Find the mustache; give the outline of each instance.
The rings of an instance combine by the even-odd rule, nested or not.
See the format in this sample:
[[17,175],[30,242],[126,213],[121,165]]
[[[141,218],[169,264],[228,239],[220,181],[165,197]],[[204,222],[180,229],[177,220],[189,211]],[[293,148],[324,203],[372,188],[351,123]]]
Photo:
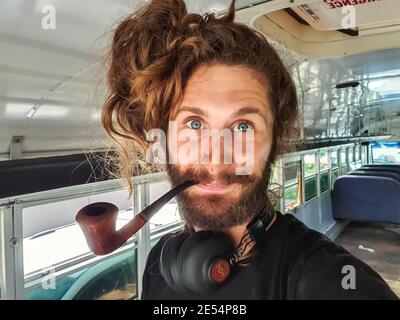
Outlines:
[[204,168],[197,168],[195,169],[191,168],[184,171],[186,172],[179,172],[177,168],[173,167],[175,168],[171,168],[170,172],[175,178],[179,178],[180,183],[186,180],[196,180],[203,184],[208,184],[213,182],[217,182],[223,184],[231,184],[235,183],[240,184],[247,184],[255,182],[259,176],[253,175],[238,175],[233,172],[221,172],[216,175],[210,174],[208,170]]

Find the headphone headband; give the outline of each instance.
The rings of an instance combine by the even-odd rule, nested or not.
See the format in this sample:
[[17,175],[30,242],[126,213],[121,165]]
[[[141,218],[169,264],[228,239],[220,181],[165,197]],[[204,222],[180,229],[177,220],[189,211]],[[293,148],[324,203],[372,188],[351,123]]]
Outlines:
[[273,218],[273,216],[272,211],[267,209],[267,206],[264,206],[260,212],[260,213],[256,215],[253,219],[246,227],[248,231],[248,232],[252,238],[257,244],[261,244],[264,243],[264,237],[265,229],[271,222]]

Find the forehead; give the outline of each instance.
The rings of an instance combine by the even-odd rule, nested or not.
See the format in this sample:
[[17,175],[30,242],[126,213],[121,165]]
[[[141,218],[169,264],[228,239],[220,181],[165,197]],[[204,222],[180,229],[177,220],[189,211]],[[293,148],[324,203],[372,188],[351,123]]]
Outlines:
[[203,108],[212,108],[217,106],[224,109],[238,105],[249,104],[253,106],[258,106],[264,110],[267,114],[269,110],[268,97],[268,86],[261,76],[255,72],[243,66],[232,66],[220,64],[214,64],[210,65],[202,65],[198,67],[188,81],[184,91],[181,103],[177,107],[175,111],[178,111],[180,106],[187,105],[194,105]]

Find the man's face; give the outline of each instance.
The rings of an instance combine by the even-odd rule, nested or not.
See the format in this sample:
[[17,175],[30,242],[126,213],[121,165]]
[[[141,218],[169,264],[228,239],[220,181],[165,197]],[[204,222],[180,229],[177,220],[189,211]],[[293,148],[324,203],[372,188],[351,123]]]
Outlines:
[[[266,191],[270,169],[267,164],[272,142],[272,128],[273,120],[269,103],[267,86],[263,79],[254,72],[242,66],[230,66],[219,64],[199,66],[187,83],[181,103],[174,108],[171,114],[168,135],[169,164],[168,171],[172,184],[176,185],[188,179],[195,179],[201,182],[178,195],[178,200],[181,214],[187,224],[203,229],[222,231],[249,221],[266,202]],[[181,139],[182,136],[190,137],[190,141]]]

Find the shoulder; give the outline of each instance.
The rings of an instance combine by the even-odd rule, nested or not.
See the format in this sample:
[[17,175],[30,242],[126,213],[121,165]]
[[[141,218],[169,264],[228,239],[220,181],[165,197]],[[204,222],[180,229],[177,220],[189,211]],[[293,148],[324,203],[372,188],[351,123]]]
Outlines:
[[177,234],[175,233],[168,233],[164,235],[159,239],[159,240],[152,248],[149,253],[147,260],[147,264],[148,264],[154,260],[157,260],[160,256],[162,249],[164,245],[167,240]]
[[287,254],[291,257],[288,279],[288,298],[293,299],[396,299],[396,296],[382,278],[370,267],[324,235],[307,227],[293,216],[283,215],[282,217],[287,225],[286,244]]
[[292,261],[301,256],[311,255],[318,248],[327,246],[340,251],[342,248],[333,243],[328,237],[308,227],[294,216],[291,214],[282,214],[277,211],[278,219],[269,232],[273,238],[280,238],[282,242],[281,246],[283,251],[292,258]]
[[179,231],[172,233],[168,233],[162,236],[157,243],[153,246],[148,255],[146,263],[145,273],[148,272],[159,272],[159,267],[158,265],[162,250],[167,240],[173,237],[179,236],[182,232],[183,231]]
[[147,299],[151,299],[151,292],[157,292],[157,289],[160,289],[159,286],[162,286],[164,282],[161,276],[159,269],[159,262],[162,249],[166,241],[177,233],[169,233],[162,236],[159,240],[150,251],[147,258],[146,265],[143,275],[142,282],[142,292],[141,299],[143,300]]

